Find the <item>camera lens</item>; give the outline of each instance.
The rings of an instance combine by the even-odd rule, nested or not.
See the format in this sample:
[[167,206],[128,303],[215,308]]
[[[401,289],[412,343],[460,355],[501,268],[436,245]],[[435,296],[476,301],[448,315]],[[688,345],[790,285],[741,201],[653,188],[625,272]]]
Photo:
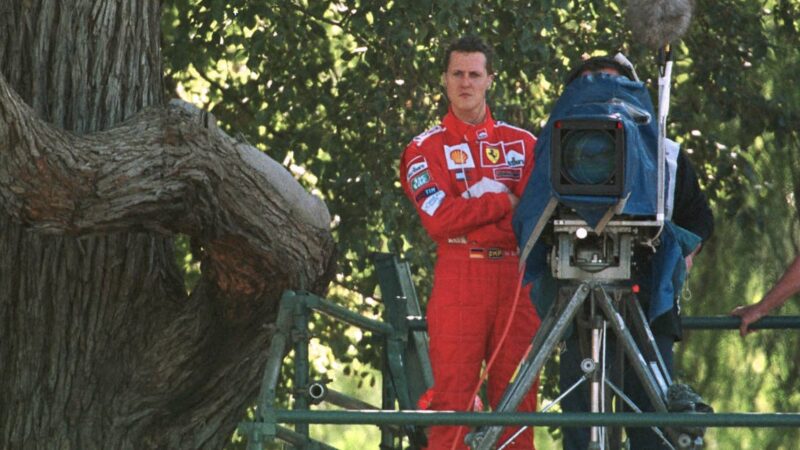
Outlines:
[[615,140],[612,134],[603,130],[573,130],[562,135],[562,141],[561,166],[563,174],[573,183],[584,185],[598,185],[610,183],[615,173]]

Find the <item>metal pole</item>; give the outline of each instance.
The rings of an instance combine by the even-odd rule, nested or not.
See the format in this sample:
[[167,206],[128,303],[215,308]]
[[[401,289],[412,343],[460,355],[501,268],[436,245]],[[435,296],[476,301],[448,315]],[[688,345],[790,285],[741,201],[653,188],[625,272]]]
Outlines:
[[694,427],[775,427],[800,427],[800,413],[716,413],[712,414],[698,413],[531,413],[432,411],[384,411],[378,410],[342,411],[277,410],[276,415],[277,421],[283,423],[348,424],[384,425],[392,424],[403,425],[422,425],[513,426],[517,425],[585,427],[594,425],[605,426],[650,427],[656,426],[671,427],[689,426]]
[[[309,403],[307,395],[299,391],[307,386],[309,382],[309,338],[308,327],[310,311],[306,306],[305,301],[294,303],[292,338],[294,341],[294,357],[295,361],[294,382],[295,393],[294,398],[294,409],[308,411]],[[295,425],[295,432],[309,439],[309,424],[304,422],[300,422]]]
[[[739,317],[727,316],[703,316],[701,317],[686,317],[682,319],[682,326],[686,329],[738,329],[742,321]],[[750,329],[800,329],[800,316],[771,316],[760,319],[749,326]]]
[[[672,376],[669,371],[658,347],[651,329],[647,324],[649,323],[645,315],[640,303],[636,297],[628,296],[625,306],[630,313],[630,319],[631,328],[635,330],[638,334],[643,352],[647,357],[656,362],[657,370],[654,370],[654,374],[660,374],[663,381],[667,386],[672,385]],[[663,391],[664,395],[666,392],[666,387]]]
[[670,85],[672,67],[671,54],[670,49],[664,49],[667,53],[663,71],[659,73],[658,86],[658,134],[657,159],[658,163],[657,182],[657,220],[662,223],[666,219],[665,214],[665,195],[666,147],[666,122],[669,111]]
[[[697,316],[693,317],[682,317],[682,326],[686,329],[738,329],[740,324],[740,318],[729,316]],[[767,316],[750,325],[750,329],[800,329],[800,316]],[[422,331],[427,329],[426,321],[422,318],[409,318],[409,325],[410,329],[416,331]]]
[[[519,367],[517,376],[514,382],[507,387],[495,411],[515,411],[531,387],[543,366],[569,326],[578,309],[590,292],[589,286],[585,283],[581,283],[575,290],[572,296],[566,304],[560,299],[553,305],[543,321],[533,340],[530,352],[526,355],[524,363]],[[470,442],[470,446],[477,450],[490,450],[498,440],[503,428],[495,426],[490,428],[469,434],[467,438]]]
[[336,450],[335,447],[332,447],[324,443],[308,438],[305,436],[287,428],[278,426],[276,430],[276,436],[277,438],[286,442],[299,449],[313,448],[317,448],[321,450]]
[[[583,383],[587,381],[591,376],[591,372],[588,372],[575,383],[551,402],[544,407],[539,410],[543,413],[548,411],[561,402],[561,400]],[[516,433],[506,440],[504,444],[497,449],[501,450],[506,447],[512,443],[514,439],[524,432],[529,426],[525,426],[520,428]]]
[[[306,437],[290,429],[280,426],[275,426],[274,432],[269,434],[275,438],[279,439],[298,449],[319,450],[338,450],[326,444]],[[264,426],[264,422],[241,422],[238,429],[249,436],[259,433],[259,428]],[[247,446],[248,450],[263,450],[264,447],[263,442],[250,441]]]
[[315,403],[326,402],[336,406],[351,410],[368,410],[379,409],[378,407],[356,398],[347,395],[333,389],[328,388],[324,383],[319,382],[315,382],[310,384],[307,390],[309,396]]
[[[595,296],[593,291],[592,296],[592,318],[591,355],[592,361],[596,370],[593,371],[590,386],[590,411],[596,413],[604,412],[600,403],[601,375],[605,369],[601,364],[600,358],[601,346],[600,337],[603,319],[595,312]],[[600,444],[600,427],[592,426],[590,432],[590,448],[599,448]]]
[[263,376],[262,378],[261,389],[259,396],[258,408],[259,414],[263,411],[274,407],[278,381],[280,377],[280,371],[289,343],[289,337],[291,325],[291,316],[293,308],[292,304],[295,294],[291,291],[286,291],[282,296],[276,322],[277,328],[273,335]]
[[308,293],[304,293],[299,295],[308,307],[352,325],[365,330],[386,335],[392,333],[392,327],[388,324],[382,321],[370,319],[348,309],[312,294]]
[[597,286],[600,296],[598,304],[604,312],[623,347],[630,360],[631,366],[638,377],[655,410],[661,412],[666,412],[667,410],[665,401],[652,374],[650,373],[649,368],[634,339],[626,323],[624,323],[614,307],[610,298],[601,286]]
[[[619,398],[632,410],[636,412],[641,413],[642,412],[640,408],[618,387],[611,382],[607,380],[607,386],[612,389]],[[658,427],[651,427],[652,431],[658,436],[662,439],[664,445],[674,450],[674,447],[667,437],[661,431]]]

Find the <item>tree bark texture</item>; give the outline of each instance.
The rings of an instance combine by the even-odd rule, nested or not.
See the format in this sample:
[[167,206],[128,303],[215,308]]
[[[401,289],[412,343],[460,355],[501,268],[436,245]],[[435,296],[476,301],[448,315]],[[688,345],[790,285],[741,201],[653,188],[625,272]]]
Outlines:
[[[0,305],[0,448],[221,448],[257,391],[281,291],[290,288],[322,292],[330,279],[333,247],[327,210],[322,202],[306,193],[282,167],[257,150],[228,137],[214,126],[214,118],[181,102],[162,105],[158,0],[5,0],[0,3]],[[182,274],[175,261],[173,234],[190,235],[204,274],[190,295],[185,292]]]

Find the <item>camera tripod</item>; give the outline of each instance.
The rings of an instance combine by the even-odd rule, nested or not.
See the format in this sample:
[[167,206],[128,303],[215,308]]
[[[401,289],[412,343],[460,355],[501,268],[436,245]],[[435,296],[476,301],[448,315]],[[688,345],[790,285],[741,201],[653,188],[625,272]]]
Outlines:
[[[584,376],[552,403],[555,404],[585,381],[590,383],[590,401],[591,412],[611,412],[607,389],[624,402],[631,411],[642,412],[623,392],[619,378],[606,373],[607,367],[605,360],[607,329],[614,333],[616,345],[623,350],[615,352],[621,362],[623,352],[642,385],[656,412],[667,412],[666,396],[671,379],[659,352],[645,316],[630,287],[618,282],[592,280],[572,281],[566,288],[572,295],[559,295],[543,322],[532,343],[531,349],[519,368],[516,378],[508,387],[496,409],[497,413],[515,411],[557,345],[570,331],[570,326],[583,305],[588,306],[591,337],[591,347],[590,356],[582,361],[581,366]],[[467,436],[467,442],[472,449],[488,450],[494,447],[502,431],[502,426],[480,428]],[[654,431],[664,442],[668,448],[693,448],[698,444],[702,445],[702,440],[671,429],[662,430],[654,427]],[[618,430],[607,430],[603,427],[593,426],[590,431],[590,449],[619,448],[620,435]],[[627,321],[623,319],[623,314],[627,314]],[[547,410],[552,404],[542,409]]]

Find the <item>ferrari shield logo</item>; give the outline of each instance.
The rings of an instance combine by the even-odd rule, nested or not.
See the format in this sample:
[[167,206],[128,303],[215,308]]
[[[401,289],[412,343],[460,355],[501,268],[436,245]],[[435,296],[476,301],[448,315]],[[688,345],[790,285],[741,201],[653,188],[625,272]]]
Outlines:
[[485,155],[488,161],[489,161],[493,164],[495,164],[499,161],[500,157],[500,151],[498,148],[494,147],[486,147],[485,150]]

